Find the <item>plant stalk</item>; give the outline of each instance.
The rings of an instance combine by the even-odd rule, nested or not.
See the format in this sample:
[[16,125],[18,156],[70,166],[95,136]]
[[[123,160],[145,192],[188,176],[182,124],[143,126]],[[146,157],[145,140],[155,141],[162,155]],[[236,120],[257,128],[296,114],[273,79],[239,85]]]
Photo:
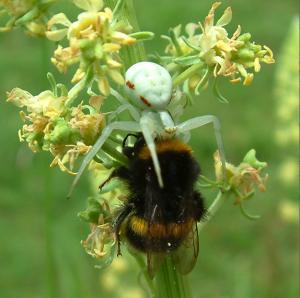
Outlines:
[[173,87],[175,88],[182,83],[188,78],[195,73],[200,69],[204,67],[206,65],[202,62],[200,62],[191,66],[181,73],[176,77],[173,80]]
[[164,260],[159,271],[157,273],[155,277],[155,284],[156,294],[155,298],[186,298],[191,297],[187,282],[186,277],[179,273],[174,265],[169,255]]

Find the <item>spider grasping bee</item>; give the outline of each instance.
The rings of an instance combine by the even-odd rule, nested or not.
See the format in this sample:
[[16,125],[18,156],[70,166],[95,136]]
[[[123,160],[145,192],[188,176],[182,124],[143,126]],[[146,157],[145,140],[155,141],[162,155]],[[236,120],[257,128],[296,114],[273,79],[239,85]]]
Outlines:
[[123,141],[123,152],[128,158],[128,166],[123,166],[116,168],[108,179],[101,187],[115,177],[125,181],[128,186],[129,194],[123,207],[120,208],[114,221],[114,231],[117,239],[118,255],[121,255],[120,241],[126,240],[130,247],[142,252],[146,255],[148,272],[153,278],[165,256],[170,255],[179,272],[185,274],[191,271],[195,264],[197,259],[199,248],[197,228],[197,224],[205,215],[204,201],[200,193],[194,190],[194,186],[199,176],[200,168],[192,154],[192,150],[189,146],[177,139],[159,139],[155,141],[156,151],[162,172],[162,176],[164,183],[164,188],[160,187],[154,169],[150,151],[142,134],[137,134],[135,144],[131,147],[126,144],[128,136]]
[[[113,131],[117,130],[129,132],[141,132],[144,138],[152,160],[154,168],[160,187],[163,188],[164,183],[158,158],[155,146],[155,139],[159,139],[166,140],[174,138],[188,140],[190,130],[200,127],[206,124],[213,123],[218,149],[220,153],[223,169],[223,174],[225,178],[225,157],[220,130],[220,124],[217,118],[212,115],[197,116],[179,124],[179,118],[183,109],[183,104],[180,100],[173,103],[172,91],[172,79],[168,71],[160,65],[150,62],[139,62],[128,69],[125,76],[126,81],[125,90],[127,95],[126,98],[113,89],[111,89],[111,93],[116,99],[120,101],[121,105],[116,112],[118,113],[127,109],[132,117],[133,121],[117,121],[109,123],[105,128],[93,147],[84,159],[71,188],[70,195],[84,170],[110,136]],[[177,114],[170,112],[172,105],[177,105],[175,108]]]

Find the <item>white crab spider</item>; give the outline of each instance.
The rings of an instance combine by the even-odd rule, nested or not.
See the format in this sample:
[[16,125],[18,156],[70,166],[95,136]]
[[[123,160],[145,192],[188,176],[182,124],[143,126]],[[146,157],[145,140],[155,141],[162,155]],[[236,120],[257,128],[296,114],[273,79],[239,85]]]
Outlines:
[[[127,109],[131,115],[134,121],[118,121],[110,123],[107,125],[89,153],[85,157],[71,188],[71,192],[82,174],[84,170],[97,153],[114,130],[120,130],[132,132],[142,132],[151,155],[158,180],[160,186],[163,187],[163,182],[159,163],[155,147],[155,138],[187,137],[190,130],[197,128],[209,123],[213,123],[218,149],[220,153],[223,170],[223,175],[225,175],[225,157],[220,129],[220,124],[218,119],[212,115],[199,116],[188,120],[182,123],[178,123],[178,115],[174,119],[169,111],[172,105],[172,79],[168,71],[160,65],[150,62],[139,62],[128,69],[125,76],[126,84],[125,89],[128,96],[128,100],[121,95],[116,90],[111,89],[111,93],[116,99],[120,101],[121,105],[118,109],[117,113]],[[178,114],[179,106],[175,107]],[[179,101],[176,105],[183,105]],[[183,106],[180,107],[183,111]]]

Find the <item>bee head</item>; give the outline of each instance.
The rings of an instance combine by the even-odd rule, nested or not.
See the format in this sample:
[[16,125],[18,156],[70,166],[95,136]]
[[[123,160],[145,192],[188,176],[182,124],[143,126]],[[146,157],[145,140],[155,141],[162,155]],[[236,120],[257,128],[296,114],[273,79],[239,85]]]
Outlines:
[[[145,141],[143,136],[140,132],[140,134],[129,134],[124,138],[122,146],[122,151],[124,155],[128,157],[128,159],[132,159],[136,157],[143,146],[145,146]],[[129,136],[130,137],[135,137],[136,139],[136,140],[133,145],[129,146],[128,143]]]

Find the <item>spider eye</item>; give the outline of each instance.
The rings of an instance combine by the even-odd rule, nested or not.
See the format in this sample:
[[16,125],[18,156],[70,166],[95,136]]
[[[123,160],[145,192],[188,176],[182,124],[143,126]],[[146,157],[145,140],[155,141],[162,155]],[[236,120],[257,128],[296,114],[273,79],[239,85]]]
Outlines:
[[126,84],[126,89],[132,103],[142,108],[157,109],[163,109],[169,104],[172,94],[172,79],[169,73],[166,69],[159,65],[155,63],[149,62],[139,62],[130,67],[127,71],[125,76]]

